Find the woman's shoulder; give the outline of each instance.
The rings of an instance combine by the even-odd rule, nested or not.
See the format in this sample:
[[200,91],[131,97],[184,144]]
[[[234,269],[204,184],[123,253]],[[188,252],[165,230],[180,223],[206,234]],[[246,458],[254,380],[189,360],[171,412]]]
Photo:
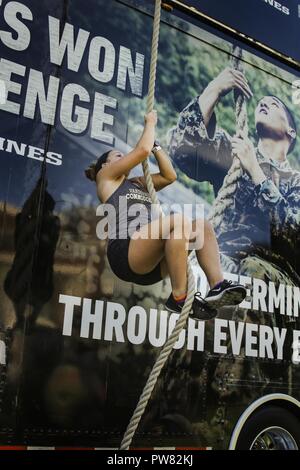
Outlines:
[[102,180],[101,183],[98,188],[98,193],[100,201],[104,204],[108,203],[113,197],[117,192],[122,185],[124,184],[125,180],[121,182],[116,180]]

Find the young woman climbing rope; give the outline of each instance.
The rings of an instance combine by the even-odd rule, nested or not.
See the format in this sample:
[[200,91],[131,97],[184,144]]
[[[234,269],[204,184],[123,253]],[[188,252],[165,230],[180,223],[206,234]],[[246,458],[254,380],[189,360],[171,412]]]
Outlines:
[[[187,295],[183,294],[179,299],[174,298],[172,293],[166,303],[170,302],[173,309],[176,307],[176,311],[181,311],[174,328],[160,352],[151,371],[123,437],[120,447],[121,450],[128,450],[155,386],[161,371],[166,363],[181,332],[184,328],[187,322],[191,310],[196,310],[196,305],[202,313],[204,311],[200,308],[202,300],[196,294],[194,297],[194,279],[193,272],[190,261],[187,259],[186,266],[180,266],[180,269],[187,273]],[[152,175],[151,176],[147,157],[150,153],[154,138],[154,129],[157,117],[153,118],[150,113],[153,111],[155,98],[155,87],[157,70],[159,38],[162,0],[155,0],[155,6],[153,24],[153,31],[151,45],[151,58],[150,63],[149,86],[147,100],[147,112],[146,125],[143,135],[134,151],[128,154],[129,159],[124,157],[119,153],[120,162],[122,161],[123,172],[118,174],[126,178],[130,169],[142,161],[145,185],[150,196],[152,204],[159,204]],[[208,306],[208,300],[219,300],[228,301],[227,294],[231,295],[230,289],[224,289],[224,281],[220,281],[217,286],[211,290],[206,298],[205,306]],[[98,188],[99,174],[105,163],[114,165],[110,158],[114,157],[109,152],[98,159],[95,167],[88,170],[88,176],[95,180]],[[246,296],[246,290],[241,286],[226,286],[236,288],[236,294],[240,296],[240,301]],[[216,312],[211,310],[209,316],[214,316]],[[131,166],[125,167],[129,160]],[[120,182],[116,189],[123,183]],[[206,309],[206,319],[208,310],[210,309]],[[109,197],[114,197],[111,193]]]
[[[160,281],[166,276],[170,277],[172,291],[166,303],[166,308],[171,311],[180,312],[185,301],[187,293],[187,259],[191,242],[198,247],[195,251],[199,264],[205,273],[211,289],[204,301],[199,293],[195,294],[192,309],[193,316],[200,319],[208,319],[216,316],[218,308],[225,305],[237,305],[246,297],[246,289],[242,286],[224,280],[220,263],[219,250],[212,225],[207,221],[199,219],[192,221],[180,213],[163,216],[159,210],[154,210],[144,177],[129,178],[129,172],[149,156],[152,151],[156,158],[160,172],[151,175],[155,190],[159,191],[176,180],[176,174],[169,158],[159,146],[154,146],[157,117],[156,111],[146,114],[143,134],[135,148],[125,156],[117,150],[108,151],[86,170],[86,175],[92,180],[96,181],[98,197],[102,203],[111,204],[114,208],[116,217],[108,217],[109,235],[107,254],[111,269],[120,279],[142,285],[150,285]],[[138,220],[139,228],[130,232],[130,227],[136,227],[133,222]],[[122,198],[127,201],[125,206],[119,202]],[[119,208],[126,207],[126,211]]]

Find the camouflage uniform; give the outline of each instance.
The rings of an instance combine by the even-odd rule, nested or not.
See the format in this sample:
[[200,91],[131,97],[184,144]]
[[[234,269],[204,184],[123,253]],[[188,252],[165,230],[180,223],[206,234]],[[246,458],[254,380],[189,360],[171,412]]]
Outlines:
[[[222,223],[218,230],[217,235],[225,271],[240,272],[251,271],[257,277],[265,276],[268,271],[268,277],[275,281],[289,280],[288,284],[299,284],[299,263],[297,264],[300,252],[300,245],[298,241],[298,232],[300,224],[300,173],[292,169],[288,161],[279,162],[268,160],[256,149],[257,159],[267,179],[260,185],[255,186],[248,174],[244,172],[237,185],[237,189],[234,198],[234,206],[225,210]],[[216,194],[219,189],[232,162],[231,151],[231,138],[227,132],[220,128],[216,127],[216,118],[214,113],[206,129],[197,96],[181,113],[176,128],[172,130],[170,145],[170,155],[179,168],[190,177],[198,181],[210,181],[213,185]]]
[[[233,205],[224,211],[222,222],[216,233],[218,239],[224,271],[235,273],[261,279],[268,283],[300,286],[299,244],[300,208],[300,173],[292,169],[287,160],[283,162],[267,161],[257,149],[257,159],[267,179],[260,185],[256,186],[245,171],[237,184],[236,192],[233,197]],[[206,128],[197,97],[181,112],[176,128],[172,130],[169,151],[174,163],[188,176],[197,181],[207,181],[212,182],[216,196],[232,163],[232,148],[230,135],[222,129],[217,127],[215,113]],[[272,367],[272,361],[259,361],[255,358],[245,357],[245,346],[243,345],[239,357],[234,356],[229,352],[225,357],[212,357],[208,354],[208,373],[211,378],[208,382],[207,397],[215,397],[218,407],[212,405],[212,410],[225,410],[228,403],[234,404],[238,402],[243,406],[248,406],[249,402],[264,394],[274,392],[273,386],[282,380],[292,386],[294,372],[285,362],[277,363]],[[222,309],[223,318],[246,322],[279,327],[299,326],[299,319],[280,315],[277,308],[273,313],[237,308]],[[215,437],[219,434],[218,412],[213,411],[210,427]],[[289,339],[283,355],[288,358],[291,350]],[[230,352],[230,340],[228,337],[227,345]],[[186,378],[181,383],[190,383]],[[201,384],[201,374],[197,380]],[[230,425],[225,419],[225,426]],[[292,328],[288,328],[290,336]],[[209,352],[212,348],[207,345]]]

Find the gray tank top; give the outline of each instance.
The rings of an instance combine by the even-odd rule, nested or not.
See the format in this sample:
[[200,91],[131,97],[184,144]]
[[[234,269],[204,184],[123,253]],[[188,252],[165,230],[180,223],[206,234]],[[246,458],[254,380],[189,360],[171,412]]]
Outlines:
[[137,183],[133,183],[126,178],[121,184],[107,200],[104,205],[114,206],[115,212],[111,210],[111,207],[107,207],[108,233],[108,244],[112,243],[114,239],[129,239],[135,231],[140,230],[140,228],[159,217],[160,213],[159,209],[156,205],[152,204],[151,198],[149,192],[143,189],[143,187]]

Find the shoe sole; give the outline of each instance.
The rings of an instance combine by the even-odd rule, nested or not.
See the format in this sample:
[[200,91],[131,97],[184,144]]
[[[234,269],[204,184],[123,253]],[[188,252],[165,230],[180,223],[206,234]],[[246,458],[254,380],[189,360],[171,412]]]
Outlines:
[[[211,307],[200,306],[197,309],[191,308],[190,314],[190,318],[197,320],[209,320],[216,317],[218,312],[217,311],[217,310],[211,308]],[[181,314],[182,310],[180,311],[179,311],[172,309],[165,305],[165,309],[170,313],[176,313]]]
[[237,287],[233,287],[232,289],[228,289],[217,296],[211,297],[209,299],[205,299],[205,300],[212,308],[216,308],[216,309],[220,308],[224,306],[234,306],[238,305],[243,301],[246,296],[247,292],[246,289]]
[[171,308],[166,305],[165,304],[165,308],[168,312],[173,313],[178,313],[180,314],[182,310],[179,311]]
[[193,314],[191,314],[191,318],[195,319],[196,320],[201,320],[203,321],[210,320],[216,317],[218,313],[218,311],[214,309],[200,309],[198,310],[193,312]]

